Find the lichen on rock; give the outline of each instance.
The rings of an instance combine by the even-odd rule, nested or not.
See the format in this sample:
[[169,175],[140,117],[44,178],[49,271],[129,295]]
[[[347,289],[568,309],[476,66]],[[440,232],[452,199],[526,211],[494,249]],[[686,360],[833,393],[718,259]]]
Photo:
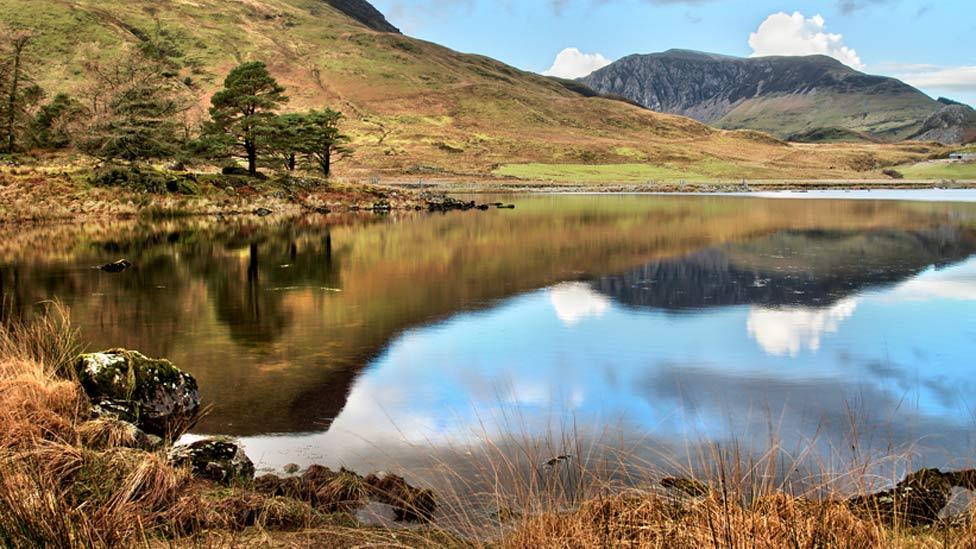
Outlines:
[[196,380],[166,360],[149,358],[136,351],[117,349],[96,353],[83,354],[77,359],[76,368],[82,386],[93,403],[93,414],[99,417],[112,417],[131,422],[148,433],[164,436],[176,437],[191,424],[200,406],[200,396]]

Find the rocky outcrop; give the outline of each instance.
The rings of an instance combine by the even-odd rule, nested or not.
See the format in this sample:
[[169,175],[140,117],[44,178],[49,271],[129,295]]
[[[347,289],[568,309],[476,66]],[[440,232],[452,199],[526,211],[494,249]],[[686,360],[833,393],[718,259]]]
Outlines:
[[731,129],[752,129],[766,131],[783,138],[796,134],[816,136],[819,129],[851,130],[889,139],[904,139],[917,132],[926,118],[944,106],[916,89],[896,79],[865,74],[826,56],[740,58],[685,50],[671,50],[663,53],[628,56],[581,79],[582,83],[602,94],[619,95],[655,111],[687,116],[708,124]]
[[275,475],[265,475],[255,480],[254,487],[257,492],[267,496],[291,498],[304,502],[324,512],[352,512],[371,501],[389,505],[393,509],[396,520],[418,522],[431,520],[437,508],[437,502],[432,491],[411,486],[402,477],[393,474],[361,476],[346,469],[335,471],[319,465],[312,465],[299,477],[279,477]]
[[[830,500],[819,502],[804,500],[807,504],[828,506],[837,505],[845,506],[853,512],[870,519],[879,519],[888,525],[915,526],[926,526],[936,523],[949,503],[955,489],[976,490],[976,469],[951,472],[944,472],[938,469],[922,469],[908,475],[891,489],[865,495],[854,496],[845,500]],[[682,478],[666,478],[660,481],[661,486],[682,496],[692,498],[725,497],[707,484],[697,480]]]
[[83,354],[77,359],[76,370],[80,381],[93,406],[93,413],[99,417],[111,417],[130,422],[148,433],[165,437],[175,438],[191,425],[200,407],[200,396],[196,380],[180,370],[167,360],[151,359],[138,352],[124,349],[117,349],[96,353]]
[[365,0],[325,0],[327,4],[355,20],[372,29],[380,32],[395,33],[399,34],[400,30],[389,22],[381,12]]
[[255,468],[252,462],[239,444],[232,440],[220,438],[212,438],[198,441],[189,444],[173,447],[169,453],[169,460],[176,467],[183,467],[190,468],[194,476],[227,485],[248,482],[254,478]]
[[850,498],[846,503],[853,511],[872,517],[878,517],[887,523],[898,523],[916,526],[931,524],[938,520],[942,511],[948,504],[955,488],[970,490],[976,490],[976,469],[956,472],[943,472],[938,469],[923,469],[907,476],[893,488],[869,495]]
[[948,145],[966,143],[976,141],[976,110],[968,106],[960,104],[949,104],[930,116],[924,121],[920,130],[914,135],[913,139],[923,141],[933,141]]

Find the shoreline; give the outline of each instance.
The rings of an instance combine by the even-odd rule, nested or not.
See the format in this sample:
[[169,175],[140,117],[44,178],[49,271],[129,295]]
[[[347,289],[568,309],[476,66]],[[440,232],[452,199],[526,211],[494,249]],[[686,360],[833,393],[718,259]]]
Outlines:
[[486,176],[439,176],[432,179],[416,179],[405,174],[392,176],[384,180],[375,177],[368,183],[349,178],[324,179],[299,175],[254,178],[202,172],[174,172],[157,169],[144,169],[152,174],[177,182],[181,192],[149,192],[139,187],[139,180],[113,187],[93,184],[97,171],[86,166],[67,170],[54,166],[39,165],[0,169],[0,228],[5,229],[35,225],[83,223],[94,220],[171,219],[184,217],[285,216],[291,217],[312,214],[440,210],[430,205],[442,202],[449,196],[564,194],[646,194],[688,196],[727,196],[760,197],[769,193],[790,193],[791,198],[828,192],[958,191],[976,189],[976,181],[864,179],[860,180],[766,180],[616,183],[534,181]]

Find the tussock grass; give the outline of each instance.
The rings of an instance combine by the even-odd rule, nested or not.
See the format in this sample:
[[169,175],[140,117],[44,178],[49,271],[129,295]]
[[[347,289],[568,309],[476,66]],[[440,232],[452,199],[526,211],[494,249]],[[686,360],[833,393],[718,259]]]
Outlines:
[[[976,547],[976,531],[971,510],[925,527],[912,526],[908,519],[846,504],[844,498],[889,486],[911,468],[911,454],[848,461],[838,469],[814,457],[813,447],[787,450],[771,435],[764,454],[704,443],[680,462],[666,452],[651,457],[606,434],[581,434],[573,424],[542,437],[528,434],[519,418],[501,418],[502,437],[485,422],[476,453],[468,446],[434,464],[433,472],[447,483],[436,495],[438,509],[432,524],[410,529],[364,527],[349,514],[379,489],[395,504],[404,481],[398,477],[361,477],[346,471],[330,474],[315,496],[328,505],[313,505],[285,495],[263,495],[248,486],[221,487],[191,478],[189,471],[172,468],[163,453],[141,450],[130,426],[110,419],[90,419],[87,399],[70,375],[70,357],[79,349],[65,309],[49,303],[30,324],[4,321],[0,343],[0,547],[228,546],[429,547],[697,547],[959,547]],[[892,479],[878,476],[892,470]]]

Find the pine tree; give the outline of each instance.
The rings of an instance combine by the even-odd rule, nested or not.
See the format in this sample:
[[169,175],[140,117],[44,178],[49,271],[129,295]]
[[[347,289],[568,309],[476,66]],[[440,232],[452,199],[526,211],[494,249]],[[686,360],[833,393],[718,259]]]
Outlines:
[[88,91],[90,124],[85,132],[86,136],[79,145],[83,151],[97,158],[107,161],[119,160],[138,161],[171,157],[179,150],[182,139],[182,125],[180,115],[190,107],[189,95],[184,85],[173,75],[166,72],[163,63],[148,57],[138,49],[131,49],[121,57],[107,64],[92,59],[85,63],[94,84]]
[[43,149],[60,149],[69,146],[72,141],[72,127],[77,123],[84,113],[84,109],[78,101],[64,93],[59,93],[52,100],[41,107],[31,121],[27,130],[30,146]]
[[348,137],[340,132],[339,123],[344,115],[328,108],[323,110],[312,110],[302,115],[302,119],[299,142],[302,152],[309,156],[327,178],[331,175],[331,168],[336,155],[344,155],[350,152],[346,145],[349,141]]
[[216,93],[211,100],[211,120],[205,128],[206,137],[212,145],[238,150],[248,164],[248,171],[252,176],[257,174],[257,165],[262,134],[274,118],[274,111],[289,100],[284,94],[285,89],[270,75],[265,64],[261,62],[247,62],[233,69],[225,79],[224,88]]

